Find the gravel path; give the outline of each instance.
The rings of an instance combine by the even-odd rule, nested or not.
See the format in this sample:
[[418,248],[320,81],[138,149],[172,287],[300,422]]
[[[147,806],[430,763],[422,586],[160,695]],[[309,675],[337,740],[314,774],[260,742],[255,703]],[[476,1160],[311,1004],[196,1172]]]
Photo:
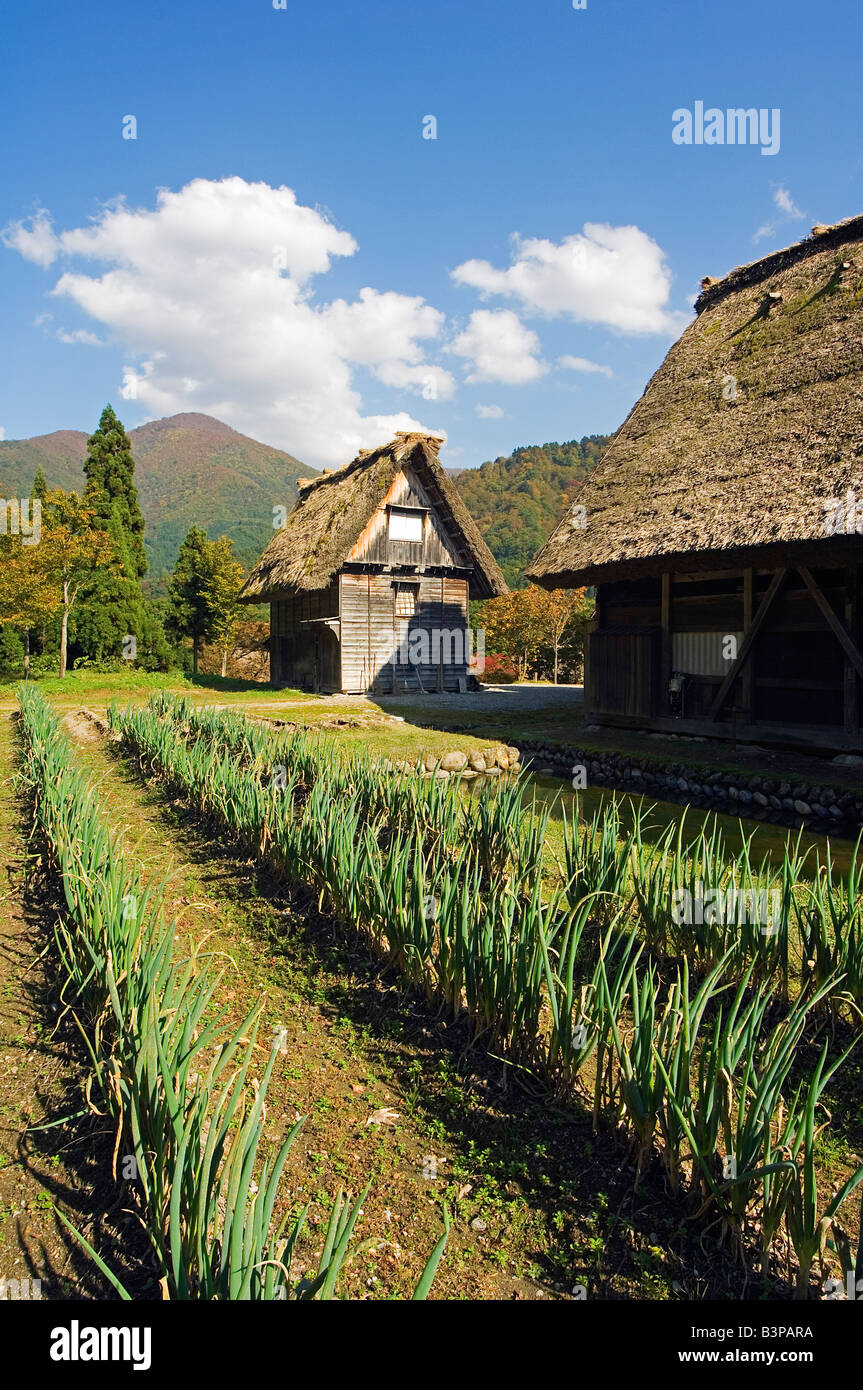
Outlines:
[[[413,692],[396,696],[385,695],[374,698],[373,702],[385,708],[395,709],[403,705],[433,711],[437,709],[458,709],[505,717],[509,711],[560,710],[583,702],[584,692],[582,685],[537,685],[529,683],[485,686],[480,690],[461,694],[444,694]],[[355,697],[332,697],[336,699],[349,699]]]

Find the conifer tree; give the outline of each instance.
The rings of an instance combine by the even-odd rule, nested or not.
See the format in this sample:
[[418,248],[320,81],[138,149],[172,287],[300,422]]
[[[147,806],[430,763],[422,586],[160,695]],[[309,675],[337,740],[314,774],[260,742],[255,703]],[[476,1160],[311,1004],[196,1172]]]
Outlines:
[[93,529],[106,531],[113,543],[117,563],[95,573],[82,591],[74,619],[74,639],[87,657],[99,661],[122,656],[125,637],[134,635],[139,645],[146,641],[148,624],[141,584],[148,567],[144,543],[144,524],[134,480],[134,462],[127,433],[109,404],[102,413],[98,428],[89,440],[84,470],[87,481],[83,501],[93,515]]
[[175,566],[168,584],[168,591],[171,608],[166,627],[179,638],[191,639],[193,650],[193,673],[197,674],[200,645],[214,637],[213,610],[209,592],[212,576],[211,545],[203,529],[194,524],[189,530],[180,548]]
[[40,463],[37,470],[32,487],[31,493],[32,499],[38,499],[40,503],[44,504],[48,491],[47,482]]

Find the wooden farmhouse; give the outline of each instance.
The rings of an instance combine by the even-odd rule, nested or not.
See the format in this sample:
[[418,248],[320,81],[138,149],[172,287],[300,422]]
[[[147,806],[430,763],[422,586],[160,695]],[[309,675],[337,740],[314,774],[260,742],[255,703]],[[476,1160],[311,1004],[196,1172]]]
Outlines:
[[596,586],[596,618],[588,649],[585,699],[594,723],[782,744],[863,750],[863,216],[832,227],[816,227],[809,239],[702,285],[695,319],[675,344],[575,498],[575,503],[532,562],[528,577],[547,587]]
[[364,451],[345,467],[299,483],[300,497],[241,591],[242,601],[271,604],[270,646],[271,684],[328,693],[343,692],[457,691],[467,688],[471,650],[468,620],[468,598],[484,599],[506,593],[505,580],[459,495],[437,458],[441,439],[416,433],[399,433],[393,441],[373,451]]

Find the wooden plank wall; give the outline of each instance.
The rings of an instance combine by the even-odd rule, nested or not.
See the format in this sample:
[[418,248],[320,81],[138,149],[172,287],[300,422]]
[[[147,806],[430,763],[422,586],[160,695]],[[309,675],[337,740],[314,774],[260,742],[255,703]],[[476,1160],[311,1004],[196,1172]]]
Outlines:
[[428,634],[428,655],[434,656],[434,634],[443,631],[465,633],[469,608],[467,580],[431,575],[418,576],[418,606],[415,617],[398,621],[395,616],[394,587],[396,582],[410,582],[410,576],[395,577],[391,574],[361,574],[346,572],[341,574],[341,686],[345,692],[357,692],[375,688],[386,691],[402,688],[406,681],[416,690],[418,676],[425,690],[457,690],[459,678],[467,675],[467,664],[446,662],[446,642],[439,643],[438,655],[444,660],[424,662],[417,667],[399,660],[399,648],[404,638],[421,628]]
[[654,704],[654,683],[657,670],[660,636],[657,628],[640,632],[628,631],[595,632],[590,635],[588,704],[591,713],[620,714],[629,716],[650,715]]
[[[416,475],[409,467],[398,473],[385,497],[348,557],[350,562],[367,562],[413,566],[427,568],[457,568],[469,565],[469,561],[461,555],[456,542],[448,537]],[[425,508],[423,543],[388,541],[388,505]]]
[[[666,718],[670,713],[666,689],[676,646],[679,663],[685,665],[688,652],[693,662],[713,669],[688,672],[684,711],[686,720],[705,719],[723,679],[702,655],[714,640],[719,650],[725,637],[746,632],[760,609],[776,571],[770,568],[714,572],[677,573],[600,586],[598,597],[598,622],[590,644],[588,704],[593,713]],[[744,725],[767,724],[805,730],[807,726],[840,729],[851,735],[863,727],[863,684],[793,564],[724,706],[723,717]],[[823,564],[823,553],[805,561],[831,608],[858,645],[861,638],[861,575],[857,565]],[[674,643],[674,634],[684,634],[692,640]],[[658,644],[649,638],[658,632]]]
[[334,656],[332,648],[338,642],[331,630],[313,622],[317,618],[338,617],[338,585],[333,583],[328,589],[298,594],[290,598],[273,601],[270,606],[270,627],[271,683],[286,684],[302,689],[339,690],[337,649]]

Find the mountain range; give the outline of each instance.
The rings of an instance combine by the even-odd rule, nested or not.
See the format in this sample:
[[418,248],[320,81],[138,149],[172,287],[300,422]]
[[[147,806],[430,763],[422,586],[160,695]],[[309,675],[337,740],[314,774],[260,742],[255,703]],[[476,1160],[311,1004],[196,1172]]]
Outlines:
[[[212,417],[197,413],[183,413],[147,423],[129,432],[140,504],[145,519],[150,585],[159,590],[175,561],[180,544],[192,524],[199,524],[213,540],[222,534],[232,537],[237,558],[248,567],[255,563],[273,534],[273,508],[280,505],[290,509],[297,496],[296,480],[318,472],[285,452],[247,437]],[[0,441],[0,491],[4,497],[28,497],[37,468],[41,465],[48,486],[81,491],[84,483],[82,469],[88,447],[86,432],[62,430],[29,439]]]
[[[148,581],[153,592],[161,592],[183,539],[192,523],[203,527],[212,540],[223,533],[233,540],[236,557],[249,569],[257,560],[273,534],[273,508],[280,505],[290,509],[298,494],[297,480],[317,473],[288,453],[251,439],[212,417],[197,413],[183,413],[147,423],[129,431],[150,567]],[[572,441],[520,447],[476,468],[447,469],[511,586],[524,585],[523,570],[573,499],[577,486],[604,451],[609,437],[595,435]],[[4,497],[27,497],[40,465],[49,486],[81,491],[88,436],[82,431],[62,430],[29,439],[0,441],[0,493]]]

